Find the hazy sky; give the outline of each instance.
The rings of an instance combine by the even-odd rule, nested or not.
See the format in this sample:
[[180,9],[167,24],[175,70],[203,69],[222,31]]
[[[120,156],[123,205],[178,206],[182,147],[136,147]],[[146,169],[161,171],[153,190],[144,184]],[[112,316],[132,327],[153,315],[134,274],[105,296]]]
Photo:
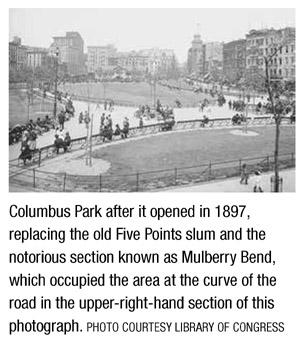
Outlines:
[[65,35],[65,31],[78,31],[84,39],[86,46],[94,45],[115,44],[119,51],[136,50],[144,48],[154,47],[174,49],[180,62],[186,61],[187,50],[190,46],[193,34],[199,31],[204,41],[222,41],[227,42],[234,39],[244,38],[249,29],[270,27],[279,28],[287,26],[295,26],[295,9],[278,8],[272,9],[222,9],[203,9],[198,9],[10,9],[9,32],[10,40],[16,35],[22,38],[23,44],[36,46],[47,47],[52,43],[52,37],[58,35]]

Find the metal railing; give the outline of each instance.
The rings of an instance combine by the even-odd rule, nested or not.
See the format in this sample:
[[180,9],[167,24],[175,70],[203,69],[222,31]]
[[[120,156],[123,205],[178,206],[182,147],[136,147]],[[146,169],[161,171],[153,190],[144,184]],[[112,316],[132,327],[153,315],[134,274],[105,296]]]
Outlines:
[[[164,132],[165,122],[158,122],[158,123],[146,125],[141,128],[139,127],[131,127],[129,131],[129,137],[135,137],[151,135]],[[54,151],[54,145],[50,144],[38,149],[33,153],[34,161],[40,166],[43,160],[50,158],[55,156]],[[187,120],[179,121],[173,126],[172,131],[178,131],[199,129],[203,127],[202,121],[201,119],[197,119],[193,120]],[[243,124],[239,125],[233,125],[231,118],[216,118],[214,119],[210,119],[208,123],[203,128],[206,129],[229,127],[235,127],[240,129],[244,128]],[[253,126],[274,124],[274,119],[269,116],[261,116],[257,117],[247,117],[247,126]],[[87,136],[82,136],[71,140],[72,147],[72,151],[82,148],[84,148],[87,140]],[[92,143],[95,144],[100,142],[100,134],[96,134],[92,135]],[[19,159],[10,160],[10,165],[19,164]],[[283,118],[281,124],[291,123],[289,118]],[[113,135],[113,141],[120,140],[122,137]],[[106,142],[111,144],[111,141]]]
[[[24,187],[46,191],[65,192],[129,192],[150,191],[168,188],[177,186],[190,185],[218,179],[222,179],[240,175],[243,163],[246,163],[249,172],[253,172],[257,168],[263,172],[268,172],[274,170],[274,156],[267,156],[239,159],[226,161],[212,162],[198,165],[179,167],[127,174],[107,175],[108,174],[88,175],[80,175],[64,173],[57,173],[39,170],[38,168],[34,168],[22,170],[10,178],[11,184],[17,184]],[[295,167],[295,152],[279,155],[279,165],[280,169],[291,168]]]

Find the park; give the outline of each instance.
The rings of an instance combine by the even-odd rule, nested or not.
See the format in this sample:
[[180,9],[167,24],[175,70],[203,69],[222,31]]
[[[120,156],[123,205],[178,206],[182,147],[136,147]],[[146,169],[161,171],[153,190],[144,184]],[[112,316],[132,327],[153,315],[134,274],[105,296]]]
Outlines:
[[[12,181],[27,173],[28,182],[22,179],[21,183],[33,185],[33,177],[28,173],[35,169],[34,187],[49,191],[149,191],[174,186],[199,183],[225,177],[238,176],[241,163],[247,163],[252,173],[258,168],[268,172],[274,167],[273,152],[275,140],[275,126],[270,115],[266,117],[250,112],[246,124],[235,125],[230,121],[235,112],[230,110],[227,103],[221,106],[217,105],[216,99],[208,93],[196,93],[186,88],[181,91],[179,87],[156,86],[156,94],[151,93],[151,85],[147,83],[124,83],[114,82],[106,85],[106,90],[103,83],[87,83],[63,85],[61,91],[71,96],[75,109],[75,116],[65,123],[65,127],[77,141],[73,142],[71,153],[59,155],[53,158],[45,158],[38,168],[30,164],[20,172],[12,171]],[[27,97],[17,96],[15,89],[10,96],[10,119],[26,122],[26,112],[34,119],[44,113],[42,109],[52,115],[52,96],[44,98],[38,95],[34,97],[34,105],[27,111]],[[175,126],[168,131],[161,131],[162,124],[157,118],[145,120],[143,129],[138,128],[138,119],[134,114],[140,105],[153,104],[156,98],[165,106],[174,107]],[[99,122],[103,112],[112,115],[113,124],[121,124],[125,116],[129,118],[131,127],[129,138],[104,142],[99,139]],[[287,120],[281,125],[280,136],[280,168],[294,166],[295,140],[295,126]],[[78,123],[77,113],[90,110],[92,120],[91,149],[85,144],[88,139],[86,127]],[[37,145],[42,150],[49,146],[48,151],[52,149],[54,130],[37,137]],[[103,108],[103,91],[115,104],[114,109],[111,113]],[[14,164],[13,160],[17,158],[19,147],[17,144],[10,146],[10,166]],[[207,98],[209,105],[202,113],[197,104]],[[208,114],[209,123],[201,126],[204,113]],[[175,102],[177,98],[183,104],[181,108],[177,108]],[[227,99],[238,99],[239,96],[226,95]],[[258,97],[250,99],[252,103],[258,101]]]

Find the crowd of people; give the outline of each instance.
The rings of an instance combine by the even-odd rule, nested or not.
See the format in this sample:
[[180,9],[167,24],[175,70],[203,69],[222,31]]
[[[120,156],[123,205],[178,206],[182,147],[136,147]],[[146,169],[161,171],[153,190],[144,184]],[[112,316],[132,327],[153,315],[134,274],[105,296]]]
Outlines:
[[[32,158],[33,152],[36,152],[36,143],[38,136],[55,128],[54,141],[54,149],[58,154],[62,148],[65,153],[71,147],[71,137],[68,132],[64,133],[65,123],[70,117],[74,116],[74,108],[71,99],[68,99],[65,109],[60,112],[56,118],[50,118],[47,114],[44,118],[38,117],[36,121],[31,120],[24,125],[17,125],[9,132],[10,144],[21,140],[21,153],[19,157],[24,163]],[[124,139],[128,138],[130,129],[129,120],[126,116],[121,125],[117,124],[113,125],[113,121],[111,115],[114,109],[114,101],[106,101],[103,103],[99,103],[96,107],[104,109],[103,113],[100,118],[100,126],[99,133],[101,141],[112,140],[112,136],[119,136]],[[139,120],[139,129],[144,127],[144,118],[148,118],[157,117],[162,123],[161,130],[171,130],[175,124],[175,119],[173,109],[162,105],[159,99],[156,102],[156,107],[151,109],[150,105],[141,105],[135,113]],[[230,110],[239,111],[243,111],[245,106],[244,100],[233,100],[229,99],[228,106]],[[79,124],[84,123],[88,131],[91,119],[89,113],[80,111],[78,119]],[[232,121],[233,125],[239,125],[246,120],[245,115],[237,113],[232,116]],[[199,103],[199,110],[203,112],[205,107],[209,106],[209,100],[206,98]],[[225,104],[226,100],[223,94],[218,93],[217,101],[219,106]],[[205,127],[209,122],[209,118],[204,114],[200,127]],[[295,109],[290,118],[291,123],[295,123]],[[263,105],[260,101],[257,105],[257,111],[262,109]],[[181,103],[178,99],[175,101],[177,107],[182,107]]]
[[67,151],[71,143],[71,138],[68,132],[64,133],[64,123],[68,118],[65,112],[61,111],[57,116],[57,118],[51,118],[47,115],[42,120],[39,116],[35,122],[31,119],[29,122],[24,125],[16,125],[14,133],[15,138],[18,135],[17,141],[21,140],[21,151],[19,157],[19,159],[23,161],[26,165],[26,161],[30,161],[37,150],[36,146],[38,137],[44,133],[51,130],[55,130],[55,135],[54,146],[58,154],[61,147],[62,147],[64,151]]
[[124,139],[128,137],[130,124],[129,126],[129,118],[125,117],[122,124],[121,128],[119,124],[116,124],[114,128],[113,125],[113,121],[110,113],[106,116],[105,112],[101,115],[100,122],[100,128],[99,132],[100,136],[100,139],[104,142],[107,140],[111,141],[113,136],[119,136]]
[[46,132],[48,132],[51,130],[55,130],[55,135],[54,146],[58,154],[61,147],[66,151],[69,147],[71,142],[70,136],[68,132],[63,137],[64,125],[65,121],[69,120],[74,114],[74,108],[71,100],[66,102],[66,106],[61,110],[57,116],[52,118],[48,115],[42,118],[39,116],[36,120],[30,119],[27,123],[23,124],[18,124],[13,127],[9,132],[9,144],[18,143],[21,139],[21,149],[19,159],[23,161],[24,164],[32,159],[34,154],[37,150],[36,144],[39,136]]

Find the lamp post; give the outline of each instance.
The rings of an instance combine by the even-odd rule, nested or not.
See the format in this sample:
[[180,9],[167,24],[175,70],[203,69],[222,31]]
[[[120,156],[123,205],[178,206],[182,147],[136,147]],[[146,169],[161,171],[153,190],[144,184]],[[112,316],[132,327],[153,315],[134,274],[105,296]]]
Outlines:
[[57,112],[57,95],[58,77],[58,61],[59,51],[59,47],[56,47],[55,57],[56,55],[55,64],[55,79],[54,96],[54,104],[53,115],[55,119]]

